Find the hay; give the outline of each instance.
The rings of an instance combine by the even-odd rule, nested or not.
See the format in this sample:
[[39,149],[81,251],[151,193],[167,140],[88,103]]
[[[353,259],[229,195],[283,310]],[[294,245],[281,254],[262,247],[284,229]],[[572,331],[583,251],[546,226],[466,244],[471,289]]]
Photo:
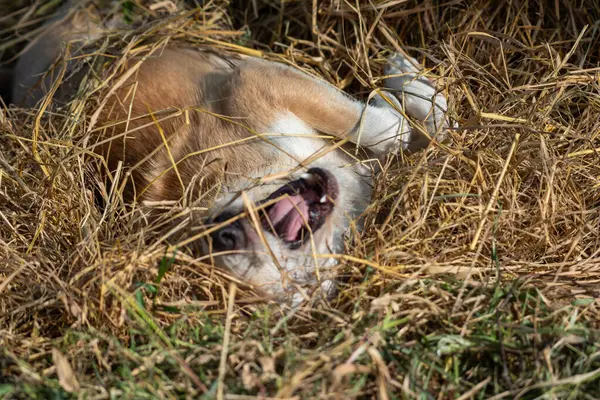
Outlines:
[[[598,285],[600,281],[600,154],[599,5],[586,1],[467,1],[295,2],[214,0],[209,2],[124,2],[122,7],[102,10],[131,24],[126,32],[112,33],[95,44],[114,59],[101,79],[89,79],[73,102],[59,110],[46,113],[7,107],[0,110],[0,392],[23,398],[77,391],[88,397],[214,397],[223,383],[226,398],[241,399],[251,395],[305,398],[313,397],[448,398],[506,398],[541,396],[597,398],[600,373]],[[181,250],[166,253],[159,226],[139,227],[142,216],[138,209],[121,201],[117,189],[100,177],[101,161],[91,160],[85,134],[96,128],[93,116],[127,58],[159,48],[166,43],[184,42],[273,59],[298,66],[363,99],[379,84],[386,53],[402,48],[426,64],[428,76],[440,78],[448,95],[452,116],[461,124],[445,143],[432,145],[421,153],[389,160],[377,185],[365,232],[353,235],[348,253],[340,256],[341,294],[333,302],[292,312],[285,307],[264,304],[242,284],[232,306],[227,294],[233,278]],[[0,19],[1,59],[10,63],[59,3],[55,1],[30,7],[14,2]],[[105,208],[94,203],[95,188],[104,196]],[[225,361],[221,361],[223,336],[229,337]],[[186,210],[185,204],[175,207],[170,216]],[[219,365],[225,362],[227,369],[219,379]]]

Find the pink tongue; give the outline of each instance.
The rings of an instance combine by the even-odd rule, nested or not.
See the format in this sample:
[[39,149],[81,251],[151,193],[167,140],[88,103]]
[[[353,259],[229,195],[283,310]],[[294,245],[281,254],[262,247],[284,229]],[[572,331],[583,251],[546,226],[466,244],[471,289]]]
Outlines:
[[293,196],[290,196],[279,201],[271,207],[268,213],[271,223],[279,233],[283,234],[285,241],[294,241],[298,236],[300,230],[308,219],[308,206],[304,198],[300,195]]

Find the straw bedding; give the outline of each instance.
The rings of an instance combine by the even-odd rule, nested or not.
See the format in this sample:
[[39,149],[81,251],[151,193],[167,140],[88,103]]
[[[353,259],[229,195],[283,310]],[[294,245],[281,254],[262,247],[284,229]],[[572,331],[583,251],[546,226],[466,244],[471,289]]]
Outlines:
[[[95,41],[96,52],[81,60],[102,73],[90,75],[71,102],[59,108],[47,107],[45,112],[7,107],[0,109],[0,370],[1,391],[20,397],[72,392],[91,397],[176,397],[256,395],[312,397],[449,398],[509,398],[553,393],[554,398],[596,396],[600,364],[598,345],[600,276],[600,125],[599,34],[600,6],[590,1],[322,1],[216,1],[147,1],[97,5],[106,20],[115,19],[120,27]],[[351,232],[348,251],[340,257],[341,292],[333,302],[296,310],[263,302],[251,290],[224,273],[163,237],[159,225],[147,225],[139,208],[121,201],[118,188],[101,176],[102,163],[90,150],[90,137],[101,128],[93,118],[130,57],[156,51],[173,42],[238,52],[288,63],[319,76],[363,100],[379,85],[386,54],[401,48],[421,61],[449,98],[450,114],[460,125],[444,143],[434,143],[421,153],[390,158],[377,182],[364,233]],[[0,52],[8,66],[60,2],[11,3],[0,17]],[[190,209],[188,202],[170,206],[169,218]]]

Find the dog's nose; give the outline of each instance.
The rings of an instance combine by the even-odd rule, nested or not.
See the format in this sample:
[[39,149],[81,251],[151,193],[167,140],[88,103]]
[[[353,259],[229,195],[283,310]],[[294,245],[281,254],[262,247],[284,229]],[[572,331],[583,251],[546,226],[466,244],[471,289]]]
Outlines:
[[222,228],[216,231],[211,234],[212,240],[212,244],[213,250],[218,252],[225,251],[229,251],[234,250],[239,247],[242,242],[243,238],[243,234],[242,230],[234,225],[230,225]]
[[[212,244],[213,251],[219,252],[226,251],[230,251],[243,248],[245,241],[245,232],[239,220],[238,220],[217,230],[211,234]],[[235,215],[227,213],[228,214],[221,214],[212,221],[215,223],[223,222],[233,217]]]

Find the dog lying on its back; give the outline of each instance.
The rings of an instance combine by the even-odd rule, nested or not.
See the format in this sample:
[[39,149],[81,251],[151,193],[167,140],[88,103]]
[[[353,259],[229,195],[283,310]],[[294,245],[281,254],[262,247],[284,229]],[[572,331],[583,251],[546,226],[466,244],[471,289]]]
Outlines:
[[[220,182],[222,186],[216,200],[208,202],[207,233],[193,242],[195,250],[210,255],[215,265],[228,270],[263,293],[281,299],[301,300],[306,292],[321,287],[328,295],[334,291],[334,277],[329,272],[336,259],[328,255],[343,251],[343,236],[349,225],[370,203],[373,163],[363,163],[341,146],[339,140],[361,146],[369,154],[380,160],[401,150],[416,150],[425,143],[403,117],[402,112],[424,122],[428,132],[439,139],[449,127],[446,99],[424,78],[419,76],[420,69],[413,59],[397,54],[390,57],[385,68],[384,86],[395,94],[376,95],[370,104],[363,104],[324,82],[286,65],[254,58],[181,47],[169,47],[148,57],[116,92],[100,113],[100,122],[109,127],[99,140],[111,138],[96,148],[106,159],[110,169],[114,171],[120,163],[129,169],[133,181],[128,190],[132,201],[150,202],[181,199],[199,181],[201,190],[194,195],[203,203],[203,192]],[[12,100],[18,105],[34,106],[52,85],[52,77],[39,77],[61,54],[61,43],[95,34],[102,30],[86,18],[84,11],[68,3],[37,44],[31,45],[16,66]],[[156,116],[159,111],[187,109],[167,118]],[[130,61],[130,68],[141,60]]]

